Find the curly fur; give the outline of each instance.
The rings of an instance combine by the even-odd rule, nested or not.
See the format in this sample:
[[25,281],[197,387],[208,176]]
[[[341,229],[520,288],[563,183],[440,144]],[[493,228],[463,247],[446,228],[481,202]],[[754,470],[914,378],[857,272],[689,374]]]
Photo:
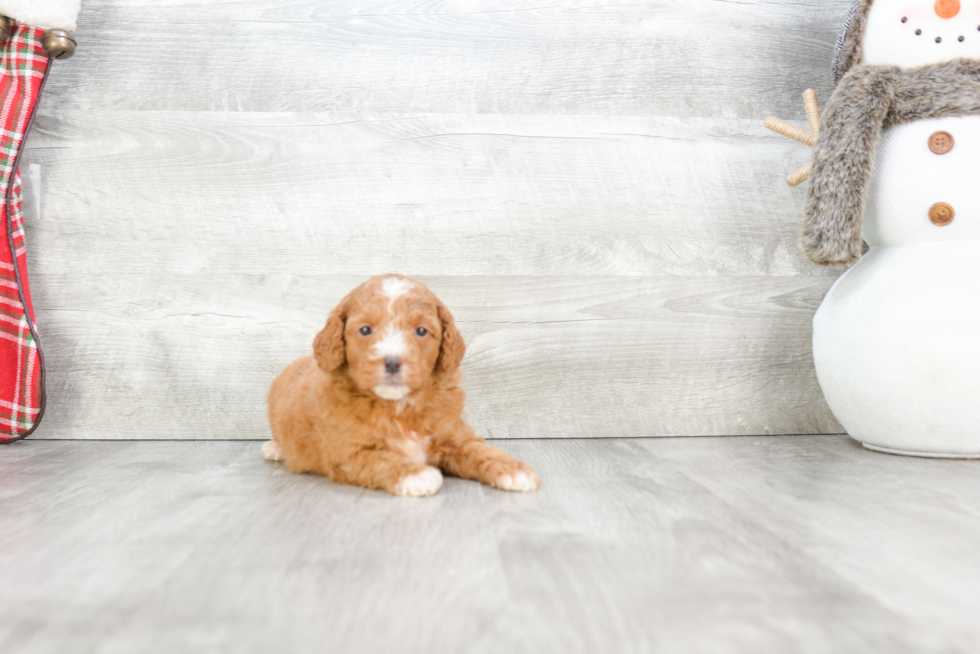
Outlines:
[[[296,360],[274,380],[268,395],[269,417],[273,438],[262,449],[267,459],[284,460],[291,471],[319,473],[341,483],[384,489],[395,495],[431,495],[442,485],[439,470],[507,490],[533,491],[541,483],[532,467],[485,443],[462,418],[465,399],[459,367],[466,347],[449,309],[422,283],[395,274],[372,278],[351,292],[330,314],[325,326],[314,340],[313,355]],[[392,353],[385,339],[396,342],[401,368],[393,373],[385,366]],[[396,399],[384,399],[384,385],[404,386],[408,393]],[[428,331],[422,336],[416,332],[420,326]],[[368,336],[362,333],[363,327],[370,327]]]
[[954,61],[907,70],[888,66],[854,66],[845,74],[825,108],[813,157],[813,167],[804,218],[801,246],[811,260],[822,265],[851,265],[860,259],[862,219],[873,168],[875,149],[883,128],[923,119],[980,114],[980,61],[958,59]]

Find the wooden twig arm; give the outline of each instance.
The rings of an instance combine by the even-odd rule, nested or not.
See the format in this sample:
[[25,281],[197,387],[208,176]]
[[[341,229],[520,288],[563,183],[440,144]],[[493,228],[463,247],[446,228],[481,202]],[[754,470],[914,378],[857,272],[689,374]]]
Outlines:
[[[808,89],[803,93],[804,104],[807,115],[810,130],[805,130],[773,117],[766,120],[764,124],[769,129],[784,136],[805,144],[811,147],[815,146],[821,118],[817,95],[813,89]],[[794,187],[807,180],[812,169],[812,164],[808,163],[787,177],[787,183]]]

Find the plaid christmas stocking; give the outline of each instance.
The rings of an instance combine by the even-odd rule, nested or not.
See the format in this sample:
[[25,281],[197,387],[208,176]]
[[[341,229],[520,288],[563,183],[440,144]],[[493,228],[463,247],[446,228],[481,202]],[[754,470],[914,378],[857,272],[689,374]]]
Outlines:
[[51,61],[42,48],[43,29],[7,20],[4,25],[9,35],[0,48],[0,197],[4,198],[0,212],[0,442],[24,438],[36,428],[44,410],[44,366],[36,329],[28,282],[21,201],[21,185],[17,169],[22,150]]

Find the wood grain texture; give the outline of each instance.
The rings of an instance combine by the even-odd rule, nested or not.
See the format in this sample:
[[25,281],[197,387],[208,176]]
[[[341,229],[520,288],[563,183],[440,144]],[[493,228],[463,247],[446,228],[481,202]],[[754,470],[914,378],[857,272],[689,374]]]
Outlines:
[[[832,280],[817,278],[586,278],[421,278],[453,308],[469,350],[463,364],[469,396],[467,416],[482,434],[494,437],[575,437],[655,435],[835,432],[841,429],[824,407],[808,352],[811,315]],[[50,413],[39,437],[106,438],[268,438],[264,396],[272,379],[289,361],[310,352],[312,341],[333,305],[356,281],[347,277],[228,274],[190,285],[183,277],[127,275],[125,288],[116,279],[85,280],[64,276],[55,284],[61,308],[39,310],[45,329],[50,378]]]
[[807,148],[767,131],[759,122],[703,119],[454,115],[364,117],[299,114],[115,112],[74,112],[75,120],[41,117],[26,156],[45,168],[46,215],[32,235],[39,249],[33,264],[42,273],[71,264],[108,273],[162,271],[178,274],[284,272],[373,275],[393,268],[410,275],[696,275],[700,276],[831,275],[806,261],[797,245],[803,193],[785,186],[783,171],[808,157]]
[[850,5],[850,0],[802,0],[774,3],[767,0],[663,0],[624,4],[598,0],[561,0],[544,4],[530,0],[467,0],[454,2],[406,0],[319,2],[312,1],[225,0],[203,3],[184,0],[87,0],[79,17],[78,36],[84,40],[70,66],[60,66],[49,91],[55,103],[71,108],[203,111],[316,111],[616,115],[643,115],[753,118],[775,112],[784,118],[805,116],[798,97],[809,85],[821,92],[832,88],[830,64],[835,36]]
[[428,280],[455,312],[471,345],[466,366],[472,421],[498,438],[840,432],[816,385],[809,349],[810,318],[837,273],[811,266],[797,248],[804,193],[784,186],[783,177],[807,160],[809,149],[765,130],[761,121],[771,114],[806,125],[800,93],[809,86],[828,96],[830,45],[849,2],[671,1],[627,5],[579,0],[544,6],[523,2],[218,2],[91,0],[82,8],[79,55],[55,67],[24,161],[43,170],[40,200],[27,206],[32,286],[49,363],[50,402],[40,438],[264,438],[264,390],[279,367],[304,352],[327,312],[348,290],[368,276],[395,271]]
[[975,545],[980,535],[980,484],[975,462],[911,459],[872,453],[843,437],[517,441],[496,443],[540,470],[544,484],[536,494],[511,494],[451,478],[435,498],[409,499],[334,484],[320,477],[293,475],[261,458],[257,442],[25,442],[0,449],[0,650],[7,654],[59,652],[378,652],[668,652],[970,654],[979,638],[976,590],[980,577]]

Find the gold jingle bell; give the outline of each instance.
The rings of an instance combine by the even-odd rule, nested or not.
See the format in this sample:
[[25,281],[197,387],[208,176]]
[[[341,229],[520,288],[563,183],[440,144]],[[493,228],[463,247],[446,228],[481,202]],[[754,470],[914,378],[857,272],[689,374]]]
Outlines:
[[52,59],[63,60],[72,57],[75,52],[77,42],[68,31],[61,29],[50,29],[45,32],[41,43],[43,51]]
[[6,16],[0,16],[0,43],[5,43],[10,37],[14,27],[14,21]]

